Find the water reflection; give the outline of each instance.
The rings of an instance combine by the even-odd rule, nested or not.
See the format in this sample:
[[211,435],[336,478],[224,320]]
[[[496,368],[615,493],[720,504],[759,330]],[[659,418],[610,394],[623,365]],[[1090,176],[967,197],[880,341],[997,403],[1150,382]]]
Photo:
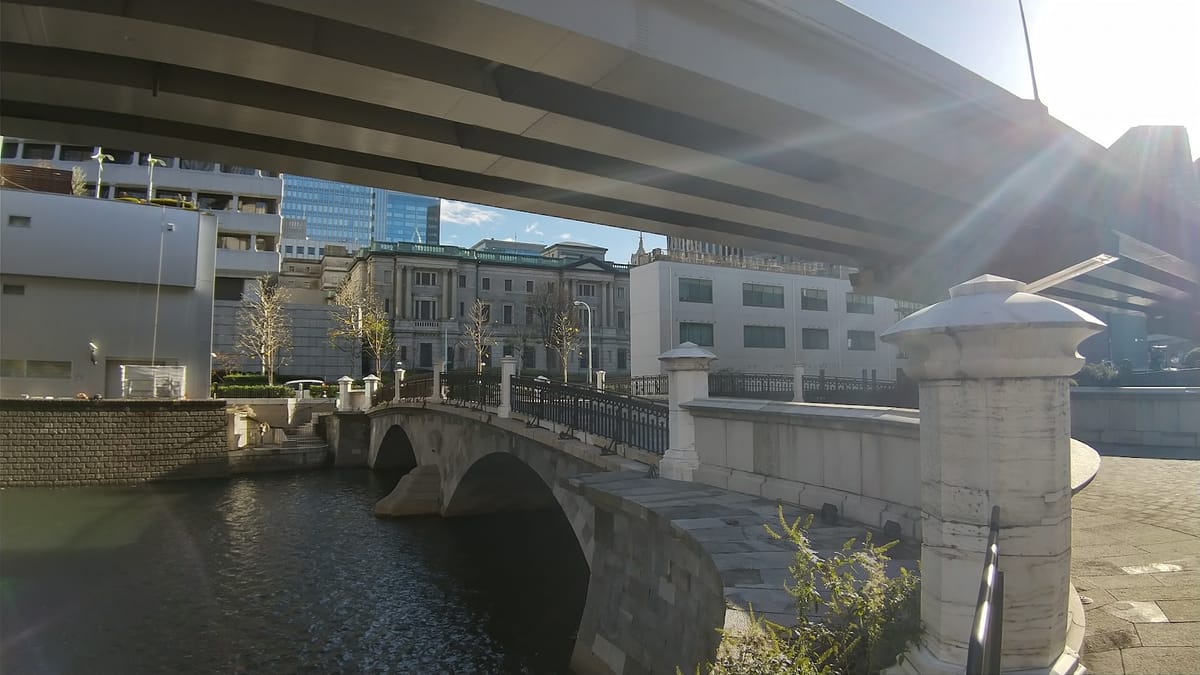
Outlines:
[[465,519],[375,520],[370,508],[395,480],[362,472],[332,472],[260,477],[123,489],[0,490],[0,635],[5,673],[242,672],[563,673],[586,592],[587,569],[569,526],[558,512],[507,514]]

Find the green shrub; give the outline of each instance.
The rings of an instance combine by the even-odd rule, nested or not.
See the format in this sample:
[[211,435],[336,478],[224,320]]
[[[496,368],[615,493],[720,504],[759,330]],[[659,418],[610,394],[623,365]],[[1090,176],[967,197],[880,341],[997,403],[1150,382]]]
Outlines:
[[1114,387],[1120,385],[1120,373],[1112,364],[1105,362],[1099,363],[1087,363],[1073,379],[1080,386],[1093,386]]
[[285,386],[249,385],[236,384],[232,385],[221,385],[214,387],[214,397],[219,398],[289,398],[295,396],[295,389]]
[[[920,635],[918,577],[903,568],[899,577],[887,577],[888,551],[896,542],[875,546],[869,533],[861,546],[852,538],[835,554],[823,560],[812,549],[805,533],[811,525],[813,516],[789,522],[779,509],[780,533],[766,527],[773,538],[787,540],[797,549],[792,570],[794,583],[785,587],[796,603],[798,624],[788,629],[755,616],[748,630],[725,634],[717,660],[705,671],[716,675],[853,675],[877,672],[893,664]],[[828,600],[823,599],[819,589],[825,589]]]
[[256,373],[229,373],[222,378],[223,385],[267,385],[267,378],[265,375]]

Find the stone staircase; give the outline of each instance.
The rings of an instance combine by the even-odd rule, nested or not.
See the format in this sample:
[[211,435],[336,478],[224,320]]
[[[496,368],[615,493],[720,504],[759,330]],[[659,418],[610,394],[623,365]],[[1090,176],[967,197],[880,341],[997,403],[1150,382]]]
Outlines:
[[315,433],[314,426],[312,422],[299,425],[286,427],[284,431],[286,438],[280,447],[284,449],[303,450],[326,448],[326,441]]

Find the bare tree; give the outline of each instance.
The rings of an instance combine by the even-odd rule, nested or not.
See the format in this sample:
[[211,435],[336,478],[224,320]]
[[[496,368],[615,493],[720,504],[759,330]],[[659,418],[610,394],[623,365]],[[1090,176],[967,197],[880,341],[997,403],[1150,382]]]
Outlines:
[[476,355],[475,361],[477,374],[482,372],[484,354],[487,347],[493,342],[494,330],[490,314],[490,306],[477,298],[472,304],[462,328],[463,341],[465,345],[470,346]]
[[333,346],[346,351],[353,351],[361,346],[361,350],[372,357],[375,373],[379,374],[385,360],[389,360],[394,350],[394,336],[390,319],[378,294],[372,286],[360,287],[349,278],[341,283],[333,298],[332,326],[327,333]]
[[235,348],[238,352],[258,359],[269,384],[274,384],[275,369],[284,363],[286,355],[292,348],[292,326],[277,279],[268,275],[255,279],[249,292],[245,294],[237,314],[237,326],[238,330]]
[[562,370],[563,382],[566,383],[568,378],[568,367],[570,357],[578,351],[580,339],[580,328],[576,316],[570,312],[564,312],[558,314],[553,320],[550,331],[550,338],[547,344],[558,356]]
[[79,166],[72,167],[71,186],[71,191],[74,196],[86,196],[87,190],[85,174],[83,168]]

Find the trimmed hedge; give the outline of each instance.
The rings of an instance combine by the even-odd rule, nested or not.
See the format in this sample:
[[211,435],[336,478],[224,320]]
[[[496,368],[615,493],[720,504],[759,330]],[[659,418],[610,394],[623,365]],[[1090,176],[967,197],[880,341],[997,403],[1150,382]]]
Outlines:
[[265,375],[254,373],[230,373],[221,378],[223,386],[243,385],[255,385],[264,386],[268,385],[267,378]]
[[279,385],[274,386],[260,385],[223,385],[214,387],[214,396],[218,398],[290,398],[295,396],[295,388]]

